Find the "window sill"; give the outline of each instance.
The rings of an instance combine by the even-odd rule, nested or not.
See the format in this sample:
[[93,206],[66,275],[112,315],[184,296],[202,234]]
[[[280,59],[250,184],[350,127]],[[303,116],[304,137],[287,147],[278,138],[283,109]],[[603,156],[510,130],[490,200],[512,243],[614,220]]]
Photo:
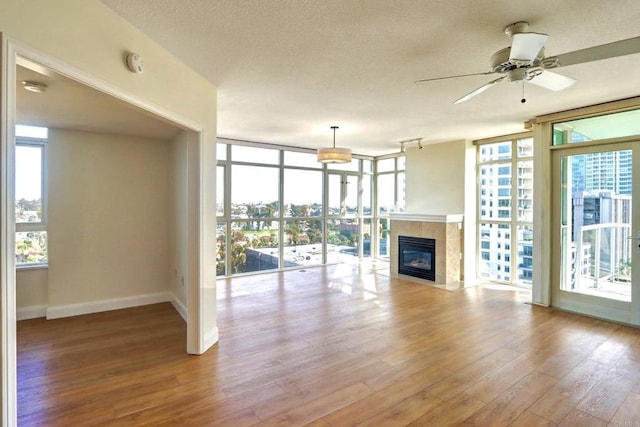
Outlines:
[[48,263],[36,263],[32,264],[28,264],[16,265],[16,271],[20,271],[39,270],[48,269]]

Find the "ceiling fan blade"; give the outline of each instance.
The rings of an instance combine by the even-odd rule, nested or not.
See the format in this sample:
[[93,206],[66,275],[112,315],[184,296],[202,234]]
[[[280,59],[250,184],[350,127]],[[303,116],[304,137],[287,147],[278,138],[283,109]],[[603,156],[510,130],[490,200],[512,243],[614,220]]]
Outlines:
[[542,63],[545,67],[547,62],[551,65],[549,68],[573,65],[578,64],[606,59],[633,54],[640,53],[640,36],[632,38],[597,46],[574,51],[562,54],[555,57],[545,58]]
[[483,75],[487,75],[494,74],[494,72],[490,71],[488,72],[472,73],[468,74],[456,75],[443,77],[424,79],[418,80],[414,82],[416,83],[435,81],[463,77],[465,77]]
[[541,74],[537,75],[530,80],[529,79],[529,83],[533,84],[546,89],[554,91],[559,91],[567,88],[574,84],[575,80],[571,78],[555,73],[548,71],[543,71]]
[[467,94],[461,98],[455,101],[454,104],[456,104],[464,102],[468,100],[485,91],[495,84],[505,79],[506,77],[507,76],[503,76],[499,78],[489,82],[482,86]]
[[548,34],[534,33],[518,33],[513,35],[513,40],[510,52],[509,60],[513,62],[519,62],[530,63],[534,61],[544,46],[548,38]]

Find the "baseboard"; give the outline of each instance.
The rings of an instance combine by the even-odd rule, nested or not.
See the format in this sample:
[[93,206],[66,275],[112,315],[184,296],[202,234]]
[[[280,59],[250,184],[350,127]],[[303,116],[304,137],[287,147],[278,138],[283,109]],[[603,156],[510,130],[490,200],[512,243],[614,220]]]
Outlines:
[[185,305],[178,299],[174,293],[170,293],[171,299],[170,301],[173,306],[177,312],[178,312],[185,322],[187,322],[187,309]]
[[169,292],[161,292],[159,293],[149,294],[130,297],[118,298],[60,306],[48,307],[46,310],[46,319],[53,319],[81,315],[127,308],[145,305],[173,301]]
[[31,319],[45,317],[47,312],[47,305],[40,305],[38,306],[31,306],[19,308],[16,311],[16,316],[18,321]]

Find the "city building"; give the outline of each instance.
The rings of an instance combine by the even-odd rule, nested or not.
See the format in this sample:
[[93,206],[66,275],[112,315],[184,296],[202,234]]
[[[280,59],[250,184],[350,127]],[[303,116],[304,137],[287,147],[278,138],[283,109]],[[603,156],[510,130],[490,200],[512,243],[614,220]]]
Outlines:
[[[152,423],[201,424],[228,421],[227,425],[328,423],[324,418],[349,407],[357,414],[386,415],[425,410],[412,421],[428,425],[457,423],[572,424],[587,418],[595,424],[637,424],[639,354],[637,330],[620,324],[640,325],[640,308],[623,298],[602,301],[567,291],[584,273],[608,276],[630,288],[630,265],[621,265],[627,250],[602,244],[632,236],[610,226],[631,213],[628,200],[635,194],[629,169],[637,145],[640,102],[634,71],[640,66],[637,1],[571,2],[448,2],[240,1],[6,0],[0,3],[0,164],[0,249],[2,425],[16,426],[19,404],[34,404],[23,421],[41,425],[134,422],[157,415]],[[277,261],[271,248],[249,248],[249,258],[266,253],[263,265],[288,267],[285,233],[295,220],[320,221],[324,261],[347,255],[354,261],[396,250],[388,219],[394,214],[464,218],[454,233],[464,236],[460,251],[450,254],[464,266],[463,282],[456,292],[383,274],[364,276],[375,268],[354,269],[334,282],[321,265],[311,284],[319,289],[296,307],[289,304],[287,282],[308,283],[302,268],[267,276],[232,277],[231,268],[219,269],[234,238],[245,247],[255,238],[280,247]],[[34,345],[32,371],[18,371],[18,326],[65,317],[55,336],[75,340],[65,324],[87,331],[102,314],[118,325],[134,325],[137,320],[101,312],[160,303],[171,309],[135,342],[121,341],[129,326],[97,334],[62,356],[55,345]],[[15,123],[50,128],[41,164],[43,217],[14,215]],[[259,295],[225,332],[248,332],[225,342],[218,325],[219,306],[230,312],[255,283],[277,289],[278,303],[265,310]],[[46,233],[47,264],[15,266],[17,233]],[[545,39],[530,59],[508,58],[509,72],[490,68],[492,51],[504,56],[513,42]],[[323,210],[320,219],[312,207],[291,218],[283,211],[292,181]],[[160,342],[167,316],[180,316],[178,339],[144,358],[137,353]],[[354,151],[350,164],[317,164],[316,149],[335,146]],[[245,182],[264,191],[256,213],[234,202],[233,195]],[[262,148],[261,155],[235,164],[216,151],[217,146]],[[53,392],[41,382],[62,365],[73,382]],[[568,237],[590,229],[610,235],[572,246]],[[569,88],[559,93],[535,85],[558,74]],[[319,335],[289,335],[291,324],[322,328]],[[97,376],[82,367],[101,356],[109,370]],[[585,181],[564,195],[571,179],[563,158]],[[592,61],[575,67],[562,63],[564,51]],[[619,323],[597,322],[543,308],[553,307]],[[524,19],[531,19],[531,29],[512,38],[503,29],[525,27]],[[366,306],[344,298],[360,285]],[[167,353],[171,361],[149,372],[145,367]],[[588,148],[575,139],[553,140],[574,128]],[[19,395],[17,385],[25,373],[36,377]],[[496,387],[490,401],[480,390],[479,380]],[[304,303],[318,300],[322,309],[310,316]],[[411,322],[396,329],[395,318],[413,313]],[[202,388],[192,390],[190,379],[205,377]],[[309,228],[298,236],[315,244]],[[562,206],[577,210],[563,218]],[[256,235],[231,235],[247,228]],[[566,389],[581,392],[566,400]],[[141,405],[138,392],[151,397]],[[577,280],[565,280],[567,268]]]

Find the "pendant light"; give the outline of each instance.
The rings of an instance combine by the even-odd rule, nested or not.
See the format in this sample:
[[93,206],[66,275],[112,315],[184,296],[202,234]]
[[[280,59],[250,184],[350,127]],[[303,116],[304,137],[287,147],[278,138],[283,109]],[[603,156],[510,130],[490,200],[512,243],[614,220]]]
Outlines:
[[335,136],[336,130],[340,127],[336,126],[331,126],[331,129],[333,129],[333,147],[321,148],[317,150],[317,161],[323,163],[346,163],[351,162],[352,156],[351,150],[347,148],[341,148],[335,146]]

